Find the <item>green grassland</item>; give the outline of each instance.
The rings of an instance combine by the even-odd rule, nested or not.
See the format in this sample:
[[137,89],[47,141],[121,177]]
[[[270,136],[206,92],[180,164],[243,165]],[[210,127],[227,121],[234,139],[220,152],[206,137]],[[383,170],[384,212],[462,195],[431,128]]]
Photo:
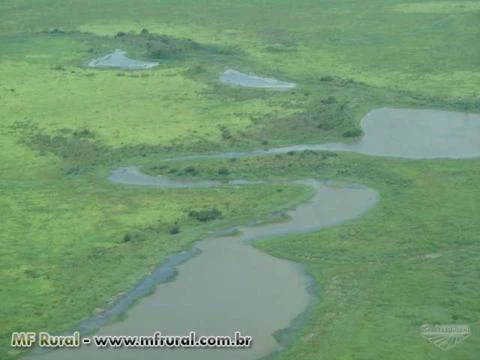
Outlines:
[[[4,350],[11,331],[23,329],[41,330],[46,329],[68,330],[78,322],[114,300],[121,293],[127,290],[166,258],[190,246],[194,241],[204,237],[216,230],[265,218],[271,209],[288,206],[311,195],[307,188],[257,186],[248,188],[179,191],[134,189],[106,184],[103,179],[95,178],[97,185],[84,182],[77,183],[52,181],[46,176],[35,181],[6,181],[1,184],[10,190],[2,198],[1,203],[4,210],[2,238],[2,339],[5,343]],[[190,211],[203,211],[218,208],[222,218],[203,223],[189,216]]]
[[[12,330],[64,330],[104,307],[168,257],[221,228],[266,218],[270,212],[298,203],[311,195],[308,188],[286,185],[184,190],[140,189],[110,184],[105,178],[111,168],[139,164],[145,171],[177,177],[287,180],[304,177],[359,182],[379,190],[382,202],[365,216],[342,226],[307,235],[262,241],[255,245],[269,253],[307,263],[318,287],[320,301],[292,346],[278,357],[286,359],[476,359],[480,353],[478,337],[479,317],[479,161],[408,161],[343,154],[307,153],[255,159],[163,163],[159,160],[192,153],[339,140],[352,142],[360,136],[359,119],[375,106],[406,106],[480,112],[479,26],[480,10],[476,1],[324,1],[302,0],[196,1],[7,0],[0,3],[0,200],[1,209],[0,286],[0,359],[19,356],[8,347]],[[417,328],[424,323],[469,323],[474,335],[455,350],[444,353],[422,340]],[[225,87],[217,82],[218,75],[227,67],[299,83],[290,93]],[[140,72],[87,69],[87,61],[118,48],[126,49],[132,58],[159,61],[159,68]],[[221,218],[203,223],[188,216],[190,211],[219,209]]]
[[[195,163],[199,177],[222,179],[232,177],[263,178],[278,181],[290,173],[292,178],[310,177],[345,182],[355,182],[374,187],[380,194],[380,203],[360,219],[312,234],[291,236],[257,241],[255,245],[260,249],[276,256],[308,264],[309,272],[317,281],[320,303],[309,315],[307,324],[291,347],[274,359],[366,359],[377,358],[400,359],[475,359],[480,350],[480,344],[474,335],[452,352],[442,352],[421,338],[420,326],[424,324],[469,324],[474,330],[480,326],[480,318],[478,264],[480,232],[479,218],[480,208],[480,160],[414,161],[374,158],[362,155],[325,153],[308,151],[302,153],[278,155],[273,157],[232,160],[206,160]],[[150,168],[150,172],[161,173],[194,165],[189,160],[171,164],[169,169]],[[227,176],[218,175],[220,169],[226,169]]]

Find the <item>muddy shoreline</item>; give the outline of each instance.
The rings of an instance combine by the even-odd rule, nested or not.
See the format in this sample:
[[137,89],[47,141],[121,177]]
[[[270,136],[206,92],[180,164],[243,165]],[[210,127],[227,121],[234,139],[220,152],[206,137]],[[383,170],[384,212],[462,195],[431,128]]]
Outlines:
[[[286,212],[289,217],[283,222],[238,227],[228,236],[224,234],[196,242],[192,248],[172,257],[104,312],[79,324],[78,329],[85,333],[99,330],[99,334],[143,334],[160,322],[166,332],[183,333],[195,326],[207,333],[226,334],[230,324],[243,324],[242,333],[254,335],[261,347],[250,351],[237,351],[163,352],[162,357],[168,359],[223,359],[226,355],[230,359],[256,359],[268,357],[288,344],[305,321],[308,313],[318,301],[313,279],[308,276],[304,265],[272,257],[253,248],[251,241],[297,233],[306,233],[337,225],[356,218],[373,207],[380,197],[375,190],[356,184],[337,188],[331,183],[310,179],[288,182],[312,186],[316,191],[311,199]],[[327,144],[297,145],[273,149],[200,155],[166,160],[229,158],[265,156],[309,150],[334,151],[351,151],[371,155],[413,159],[452,158],[466,158],[480,156],[480,115],[429,110],[397,109],[383,108],[371,111],[361,122],[365,135],[357,144],[331,143]],[[136,167],[113,169],[108,178],[111,182],[128,186],[148,186],[164,188],[206,188],[226,186],[245,186],[266,182],[234,180],[226,182],[203,180],[198,181],[178,180],[144,174]],[[86,354],[89,359],[128,359],[133,355],[128,351],[119,352],[114,350],[99,352],[91,348],[81,348],[76,351],[49,353],[49,359],[84,359]],[[142,360],[155,359],[155,353],[136,349],[134,354]],[[194,300],[206,314],[190,309]],[[204,282],[208,277],[216,278],[219,284]],[[128,314],[122,322],[112,322],[123,314]],[[276,309],[272,300],[285,302]],[[236,276],[243,271],[246,275],[246,280]],[[177,275],[176,281],[168,282]],[[257,324],[252,328],[248,322]]]
[[[164,328],[170,326],[176,327],[177,318],[168,318],[171,312],[179,312],[184,318],[185,326],[195,327],[211,320],[211,316],[189,310],[189,301],[181,298],[186,290],[194,301],[202,305],[214,314],[219,312],[228,318],[232,306],[240,313],[238,318],[214,320],[205,332],[218,328],[222,335],[226,329],[240,323],[250,331],[248,323],[253,320],[262,331],[254,335],[260,347],[250,352],[233,350],[189,352],[162,352],[162,358],[180,358],[210,359],[214,358],[251,359],[262,358],[282,349],[293,339],[296,332],[305,323],[308,313],[318,301],[314,280],[307,275],[305,265],[275,258],[261,252],[251,246],[251,241],[269,237],[309,232],[341,223],[357,217],[375,205],[379,195],[373,190],[363,186],[335,187],[328,183],[314,180],[291,181],[291,183],[312,186],[317,190],[311,199],[286,212],[290,217],[282,223],[271,223],[237,227],[241,234],[226,236],[226,231],[219,232],[217,236],[199,241],[190,249],[172,257],[120,299],[110,308],[80,324],[78,328],[83,333],[97,331],[110,334],[127,333],[130,328],[133,334],[147,332],[143,324],[156,315]],[[134,356],[128,351],[100,351],[83,347],[77,350],[55,351],[48,354],[48,359],[120,359]],[[110,173],[109,180],[124,185],[131,180],[130,186],[142,186],[141,179],[148,186],[164,187],[164,179],[146,175],[136,168],[115,169]],[[136,349],[135,356],[141,359],[155,359],[155,352]],[[218,285],[205,284],[197,286],[205,276],[217,276]],[[203,182],[181,182],[181,187],[205,187]],[[235,279],[238,285],[232,286],[230,279],[241,271],[246,280],[242,282],[242,277]],[[277,309],[270,303],[277,295],[284,299]],[[224,279],[218,277],[217,272],[230,274]],[[119,322],[112,322],[125,313],[126,318]],[[233,269],[228,269],[232,261],[237,261]],[[240,319],[249,316],[252,318],[243,323]],[[213,304],[217,297],[227,297]],[[169,179],[166,187],[174,185]],[[169,281],[177,274],[174,283]],[[205,285],[211,290],[203,290]],[[207,296],[202,302],[202,294]],[[241,305],[251,302],[247,307]],[[213,292],[216,297],[209,297]],[[221,308],[223,302],[228,304]],[[264,319],[260,316],[266,312]],[[252,266],[253,270],[246,271]]]
[[239,158],[269,156],[305,151],[352,152],[367,155],[420,160],[425,159],[458,159],[480,157],[480,114],[432,110],[381,108],[371,111],[360,121],[364,136],[355,143],[351,144],[337,142],[318,144],[304,144],[249,151],[238,151],[218,153],[211,153],[167,159],[164,161]]

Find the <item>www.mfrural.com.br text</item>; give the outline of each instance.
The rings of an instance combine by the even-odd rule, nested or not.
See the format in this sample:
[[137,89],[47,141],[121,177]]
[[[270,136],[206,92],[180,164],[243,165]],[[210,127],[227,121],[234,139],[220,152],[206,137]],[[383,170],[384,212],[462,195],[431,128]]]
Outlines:
[[11,346],[17,348],[29,348],[33,346],[38,346],[44,348],[76,348],[82,346],[94,346],[100,348],[249,348],[252,344],[252,337],[243,335],[238,331],[234,332],[233,336],[223,335],[224,336],[214,335],[197,335],[196,331],[191,331],[186,335],[164,335],[159,330],[150,335],[122,335],[112,336],[106,335],[82,336],[78,331],[70,335],[52,335],[47,332],[13,332],[11,338]]

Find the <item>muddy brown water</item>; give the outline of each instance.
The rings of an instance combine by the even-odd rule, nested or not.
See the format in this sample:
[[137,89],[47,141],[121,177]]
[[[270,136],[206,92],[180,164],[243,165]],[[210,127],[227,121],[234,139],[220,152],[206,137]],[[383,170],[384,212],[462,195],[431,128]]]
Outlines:
[[[317,191],[311,200],[288,212],[289,218],[285,222],[239,228],[240,235],[215,237],[198,242],[190,255],[182,255],[185,259],[173,262],[165,268],[160,268],[159,276],[145,281],[155,286],[155,293],[140,299],[136,305],[129,309],[124,320],[102,326],[97,335],[150,335],[157,330],[168,335],[184,335],[193,330],[202,335],[231,335],[237,330],[254,338],[250,349],[230,350],[98,349],[92,346],[84,346],[75,350],[62,350],[43,354],[40,358],[74,360],[143,359],[257,359],[282,348],[272,335],[277,331],[289,327],[312,301],[312,294],[307,290],[308,281],[301,265],[269,256],[248,245],[253,239],[312,231],[331,226],[356,218],[376,204],[379,195],[373,190],[362,186],[337,187],[314,180],[296,182],[312,186]],[[365,135],[356,145],[336,143],[294,146],[249,152],[237,152],[196,156],[187,158],[221,158],[251,156],[264,156],[303,150],[352,151],[373,155],[399,157],[416,159],[431,158],[466,158],[480,156],[480,116],[475,114],[425,110],[381,108],[370,112],[361,122]],[[108,180],[126,185],[178,188],[251,185],[240,180],[233,180],[227,183],[208,181],[197,182],[172,180],[143,174],[136,167],[113,170]],[[139,295],[145,294],[146,285],[142,283],[131,292],[132,296],[115,308],[117,314],[126,310]],[[178,273],[175,281],[159,284],[173,273],[173,267]],[[89,324],[102,324],[102,318],[93,318]]]
[[[91,360],[128,359],[186,359],[258,359],[282,348],[272,335],[277,331],[289,327],[294,319],[306,310],[314,295],[307,290],[308,282],[303,267],[297,264],[270,256],[255,249],[249,244],[254,239],[311,231],[334,225],[357,217],[375,204],[378,198],[376,191],[360,185],[339,187],[313,180],[304,180],[296,183],[312,186],[317,192],[310,200],[287,212],[289,219],[279,223],[239,227],[239,235],[214,237],[199,242],[194,246],[200,250],[197,255],[177,266],[177,275],[174,281],[158,285],[152,295],[143,298],[127,312],[125,319],[102,327],[96,335],[150,335],[157,331],[170,335],[183,335],[194,329],[199,335],[232,335],[236,330],[253,337],[253,345],[247,349],[169,349],[99,349],[92,346],[83,346],[78,349],[63,349],[36,356],[37,359]],[[185,182],[176,184],[169,180],[142,174],[136,167],[114,170],[108,178],[114,182],[139,186],[186,186]],[[189,182],[188,187],[218,186],[215,182]]]

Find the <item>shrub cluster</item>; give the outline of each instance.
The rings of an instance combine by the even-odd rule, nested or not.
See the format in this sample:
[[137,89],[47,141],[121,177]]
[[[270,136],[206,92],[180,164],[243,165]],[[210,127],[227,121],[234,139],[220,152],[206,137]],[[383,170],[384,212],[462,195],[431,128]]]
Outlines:
[[199,170],[193,166],[189,166],[185,168],[184,167],[183,172],[184,174],[194,176],[198,174],[199,172]]
[[225,167],[221,167],[218,171],[218,174],[222,176],[225,176],[230,174],[230,173],[229,169]]
[[214,209],[197,211],[195,210],[189,211],[189,217],[190,217],[201,222],[205,222],[214,220],[221,217],[222,215],[221,211],[216,208],[212,208]]
[[148,58],[159,59],[172,57],[192,52],[199,51],[216,52],[215,48],[211,46],[204,46],[188,38],[177,38],[172,36],[150,33],[147,29],[143,29],[140,33],[127,32],[120,31],[115,35],[115,39],[123,43],[132,43],[132,45],[139,47],[143,46],[146,50]]
[[342,134],[344,138],[345,137],[349,138],[352,137],[357,137],[361,135],[362,134],[362,130],[358,128],[356,129],[346,131]]

